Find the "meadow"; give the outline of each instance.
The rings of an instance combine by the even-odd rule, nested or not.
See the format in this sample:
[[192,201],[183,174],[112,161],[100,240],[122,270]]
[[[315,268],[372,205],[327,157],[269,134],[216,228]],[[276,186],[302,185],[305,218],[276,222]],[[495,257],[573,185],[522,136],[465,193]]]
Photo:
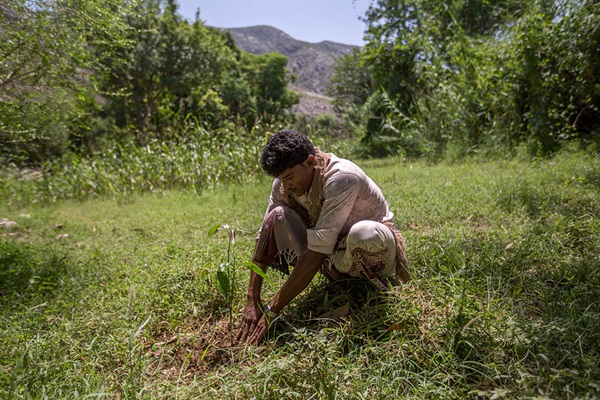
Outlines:
[[[259,175],[243,182],[213,185],[204,191],[167,188],[153,193],[103,193],[78,199],[55,197],[45,202],[0,202],[0,219],[13,222],[0,228],[0,399],[82,398],[137,399],[177,398],[188,399],[459,399],[468,398],[597,399],[600,395],[600,162],[597,156],[567,150],[551,158],[534,160],[513,159],[431,163],[394,158],[356,161],[382,188],[396,217],[397,225],[406,237],[413,281],[384,295],[361,281],[331,283],[319,275],[304,293],[287,307],[261,347],[231,346],[231,336],[245,300],[249,261],[269,193],[271,180]],[[228,303],[218,288],[216,270],[232,256],[233,327],[229,325]],[[269,300],[286,278],[270,270],[262,300]],[[235,242],[223,231],[209,237],[210,228],[225,224],[235,231]],[[88,181],[99,185],[95,174]]]

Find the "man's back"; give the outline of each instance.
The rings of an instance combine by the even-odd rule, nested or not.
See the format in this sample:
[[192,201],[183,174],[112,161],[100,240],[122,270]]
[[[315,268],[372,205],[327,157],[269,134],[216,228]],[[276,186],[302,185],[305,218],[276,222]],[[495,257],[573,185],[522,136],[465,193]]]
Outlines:
[[[314,226],[307,231],[308,248],[314,251],[331,254],[339,237],[345,236],[356,222],[366,220],[381,222],[392,221],[393,215],[380,189],[364,172],[360,167],[348,160],[340,158],[332,154],[327,154],[328,162],[316,175],[314,179],[321,179],[322,185],[313,186],[311,190],[321,190],[317,197],[314,193],[308,193],[302,197],[283,191],[278,178],[274,182],[270,204],[267,212],[274,206],[285,204],[287,196],[292,196],[297,203],[310,212],[311,208],[319,208],[318,217]],[[321,204],[313,204],[316,200]]]

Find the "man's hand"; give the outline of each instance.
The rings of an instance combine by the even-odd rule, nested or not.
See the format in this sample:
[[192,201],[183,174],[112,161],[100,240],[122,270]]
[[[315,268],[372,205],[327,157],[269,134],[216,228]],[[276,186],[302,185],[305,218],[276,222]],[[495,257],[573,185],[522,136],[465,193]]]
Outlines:
[[[274,313],[278,313],[294,298],[307,287],[325,260],[327,255],[309,250],[306,250],[299,258],[290,276],[281,288],[270,304],[271,308]],[[262,341],[268,329],[269,325],[258,305],[260,303],[251,301],[255,297],[249,296],[250,300],[244,311],[241,330],[238,334],[238,340],[243,342],[248,341],[252,344],[257,345]]]
[[266,316],[262,316],[256,325],[254,330],[249,337],[249,342],[253,345],[257,345],[261,343],[269,327]]
[[258,301],[249,300],[242,313],[242,323],[240,327],[237,335],[237,339],[238,343],[246,342],[250,336],[255,330],[260,319],[264,320],[260,306]]

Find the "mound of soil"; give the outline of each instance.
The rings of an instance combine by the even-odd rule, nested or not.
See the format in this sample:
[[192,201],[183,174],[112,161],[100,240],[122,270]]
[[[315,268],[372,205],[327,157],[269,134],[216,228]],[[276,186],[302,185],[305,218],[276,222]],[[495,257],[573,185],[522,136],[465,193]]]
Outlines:
[[[192,380],[195,375],[204,374],[212,370],[234,363],[238,364],[247,360],[246,353],[247,346],[236,344],[235,336],[237,332],[237,327],[230,328],[229,320],[226,315],[219,319],[209,319],[198,325],[184,326],[177,332],[165,330],[160,332],[154,337],[147,337],[142,339],[143,346],[146,356],[152,360],[147,369],[147,374],[151,376],[161,375],[163,379],[174,380],[180,379],[187,380]],[[260,352],[261,348],[253,348],[253,354]]]

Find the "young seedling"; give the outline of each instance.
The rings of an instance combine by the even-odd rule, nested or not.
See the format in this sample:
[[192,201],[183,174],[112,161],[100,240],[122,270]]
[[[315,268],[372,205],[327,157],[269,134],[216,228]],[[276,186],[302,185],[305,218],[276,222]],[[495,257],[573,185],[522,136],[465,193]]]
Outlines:
[[[207,235],[211,237],[218,232],[223,230],[228,232],[229,236],[226,261],[219,265],[216,272],[217,278],[217,287],[219,292],[223,295],[227,305],[229,320],[230,347],[233,347],[233,305],[235,294],[235,282],[236,278],[235,269],[236,261],[232,249],[232,247],[235,242],[235,230],[227,224],[222,225],[216,225],[210,228]],[[259,275],[268,282],[272,282],[262,269],[252,262],[246,262],[244,265]],[[232,358],[233,361],[233,353]]]
[[229,236],[226,261],[219,265],[216,272],[217,278],[217,286],[218,290],[224,297],[228,310],[229,322],[230,344],[231,348],[233,345],[233,303],[235,292],[235,258],[232,251],[232,247],[235,242],[235,230],[226,224],[224,225],[216,225],[210,228],[208,232],[208,236],[211,237],[221,230],[227,231]]

